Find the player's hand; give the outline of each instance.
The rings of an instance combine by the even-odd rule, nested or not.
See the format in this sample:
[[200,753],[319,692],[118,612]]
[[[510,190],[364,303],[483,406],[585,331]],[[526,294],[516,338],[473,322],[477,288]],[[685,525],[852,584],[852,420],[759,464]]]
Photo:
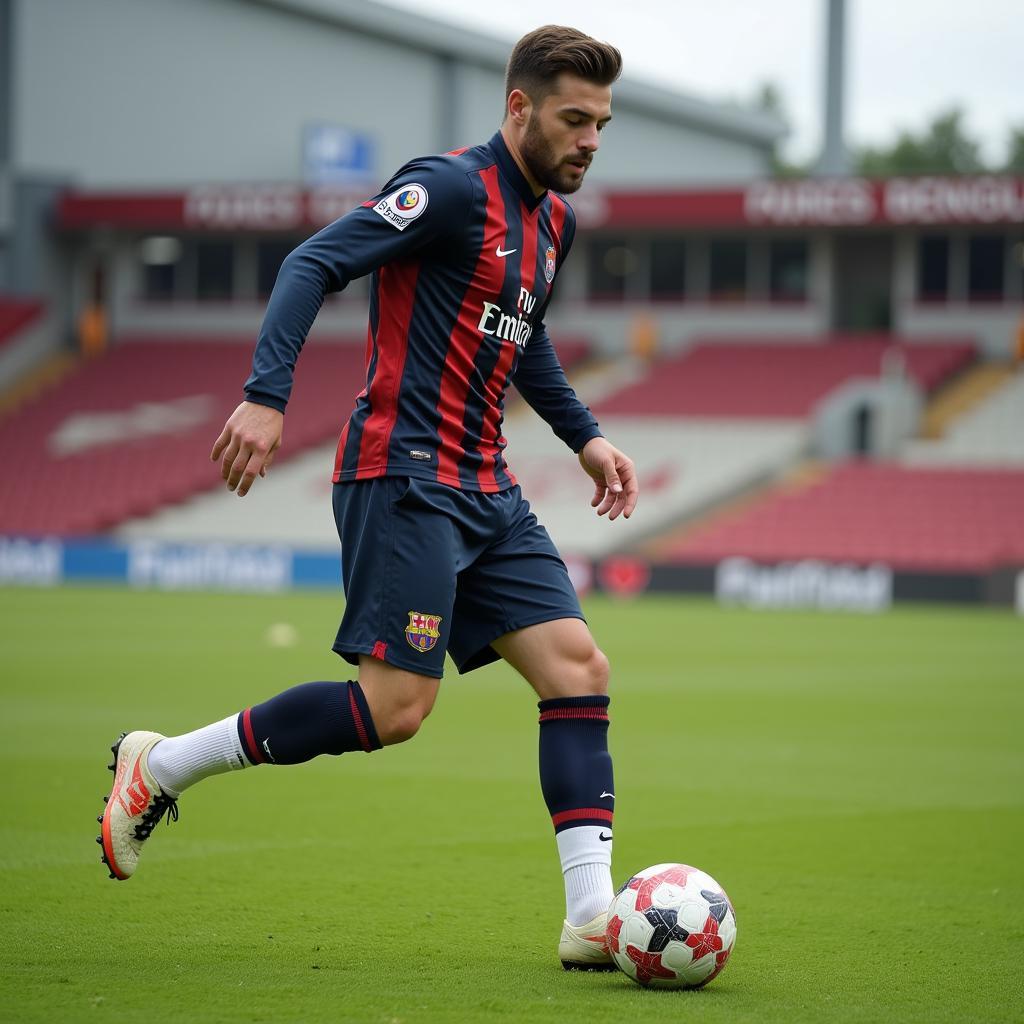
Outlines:
[[229,489],[242,496],[248,492],[257,476],[265,477],[280,445],[283,431],[283,414],[270,407],[243,401],[228,419],[211,452],[211,462],[221,461],[221,474]]
[[590,504],[596,508],[598,516],[608,514],[609,520],[615,520],[620,514],[625,518],[630,518],[638,499],[638,481],[633,461],[602,437],[590,439],[577,456],[582,467],[595,482],[595,492]]

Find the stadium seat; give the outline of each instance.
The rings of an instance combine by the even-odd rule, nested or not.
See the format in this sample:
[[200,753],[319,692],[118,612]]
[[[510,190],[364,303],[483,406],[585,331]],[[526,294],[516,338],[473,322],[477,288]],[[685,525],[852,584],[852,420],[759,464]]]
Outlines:
[[6,295],[0,295],[0,348],[15,337],[21,330],[42,314],[44,306],[41,301]]
[[[142,515],[218,484],[217,469],[209,463],[209,452],[226,417],[240,400],[251,361],[252,343],[199,338],[188,340],[125,339],[102,357],[83,365],[3,421],[8,481],[0,497],[0,534],[71,535],[103,531],[130,517]],[[300,360],[286,426],[281,460],[336,436],[364,380],[364,344],[309,342]]]
[[833,335],[815,341],[719,339],[700,342],[678,354],[656,361],[643,377],[603,400],[595,409],[596,415],[733,417],[738,418],[806,418],[817,402],[846,380],[854,377],[879,376],[887,352],[900,353],[908,374],[927,394],[972,362],[977,353],[972,342],[901,342],[889,336],[848,337]]
[[774,489],[761,500],[684,537],[665,553],[669,560],[682,563],[711,564],[734,555],[768,563],[807,558],[862,564],[880,561],[896,569],[938,571],[988,571],[1006,565],[1024,565],[1024,471],[969,469],[922,469],[854,462],[836,467],[819,482],[799,491]]

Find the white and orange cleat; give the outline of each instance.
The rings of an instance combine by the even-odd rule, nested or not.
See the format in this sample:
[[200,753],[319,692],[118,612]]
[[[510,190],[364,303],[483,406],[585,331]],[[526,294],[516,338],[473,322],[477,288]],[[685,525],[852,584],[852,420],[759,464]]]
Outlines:
[[134,731],[121,736],[111,748],[115,760],[108,766],[114,773],[114,783],[103,814],[96,819],[103,827],[97,841],[103,848],[102,862],[108,866],[111,879],[125,880],[135,873],[142,845],[163,816],[176,821],[178,816],[176,799],[164,793],[148,769],[148,753],[155,744],[166,737],[154,732]]
[[606,934],[607,914],[603,912],[589,922],[576,928],[564,920],[558,947],[558,954],[564,970],[599,971],[611,971],[616,969],[607,945]]

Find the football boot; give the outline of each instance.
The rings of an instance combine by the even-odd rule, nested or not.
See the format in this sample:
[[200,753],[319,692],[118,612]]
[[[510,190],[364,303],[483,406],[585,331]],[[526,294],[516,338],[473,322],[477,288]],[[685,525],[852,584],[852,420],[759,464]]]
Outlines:
[[606,934],[607,914],[602,912],[587,923],[577,927],[572,926],[568,921],[564,921],[558,947],[558,954],[564,970],[609,971],[616,969],[607,945]]
[[176,821],[178,812],[176,799],[163,791],[148,769],[148,753],[156,743],[166,737],[154,732],[134,731],[121,736],[111,748],[114,758],[108,768],[114,772],[114,782],[109,796],[104,798],[106,805],[104,813],[96,819],[101,825],[101,835],[96,838],[103,851],[101,860],[109,869],[111,879],[124,880],[132,876],[136,869],[142,846],[162,817]]

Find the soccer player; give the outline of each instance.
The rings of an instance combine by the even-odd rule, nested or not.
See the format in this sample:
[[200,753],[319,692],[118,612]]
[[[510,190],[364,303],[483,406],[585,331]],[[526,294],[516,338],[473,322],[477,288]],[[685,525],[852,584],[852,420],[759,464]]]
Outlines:
[[540,699],[540,785],[553,822],[565,882],[566,910],[558,951],[565,968],[611,969],[604,937],[606,909],[613,894],[610,874],[614,787],[607,742],[609,666],[588,630],[567,571],[545,529],[537,522],[504,460],[501,428],[504,394],[510,382],[574,453],[595,484],[591,506],[611,520],[632,515],[639,494],[633,463],[602,436],[594,418],[569,386],[543,324],[553,285],[574,238],[575,216],[560,195],[580,188],[611,112],[611,85],[621,70],[620,51],[570,28],[546,25],[517,42],[507,67],[505,116],[499,132],[480,146],[410,161],[373,198],[303,243],[285,259],[267,307],[243,401],[228,420],[212,451],[229,489],[245,495],[279,448],[296,358],[326,295],[371,272],[367,381],[337,445],[333,503],[342,549],[346,607],[333,649],[359,670],[355,681],[304,683],[194,732],[170,738],[151,732],[130,732],[115,745],[114,778],[99,837],[112,878],[132,876],[143,845],[162,816],[176,817],[179,794],[207,776],[261,764],[297,764],[321,754],[374,750],[411,739],[435,704],[446,651],[464,673],[502,657],[526,679]]

